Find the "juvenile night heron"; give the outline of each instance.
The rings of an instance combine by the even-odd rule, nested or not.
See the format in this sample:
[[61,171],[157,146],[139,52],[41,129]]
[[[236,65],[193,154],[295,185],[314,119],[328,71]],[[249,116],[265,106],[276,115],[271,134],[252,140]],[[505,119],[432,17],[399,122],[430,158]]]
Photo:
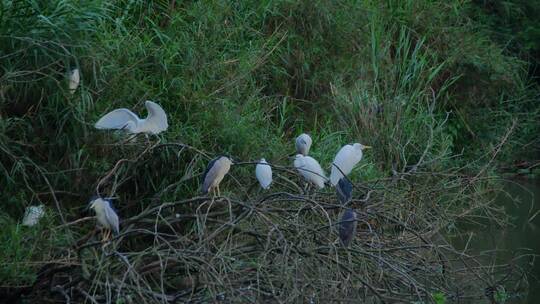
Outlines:
[[370,148],[370,146],[365,146],[359,143],[355,143],[351,145],[351,144],[343,146],[336,155],[333,162],[331,170],[330,181],[334,187],[342,177],[349,174],[357,163],[361,160],[363,155],[362,150],[365,149]]
[[352,189],[353,189],[352,185],[348,179],[344,177],[342,178],[341,178],[336,186],[336,192],[339,200],[341,204],[345,205],[347,203],[352,199]]
[[44,205],[39,205],[37,206],[30,206],[25,209],[25,213],[22,221],[22,225],[27,226],[32,226],[36,225],[43,216],[45,212],[44,207]]
[[99,119],[95,126],[98,129],[120,129],[125,130],[129,133],[135,133],[158,134],[168,129],[167,115],[161,106],[151,101],[146,101],[145,105],[149,115],[144,119],[140,119],[136,114],[129,110],[124,108],[117,109],[110,112]]
[[215,195],[215,190],[217,189],[218,196],[220,196],[220,192],[219,185],[222,180],[229,171],[232,164],[232,160],[226,156],[219,156],[214,159],[210,161],[203,175],[202,194],[208,194],[211,190]]
[[309,156],[304,156],[300,154],[296,154],[294,162],[294,166],[298,171],[302,175],[306,181],[315,185],[320,189],[324,188],[324,184],[326,180],[325,174],[319,163],[313,158]]
[[103,234],[103,241],[107,240],[111,237],[111,232],[116,236],[119,232],[119,218],[117,214],[113,208],[112,204],[110,200],[101,198],[100,197],[96,197],[91,199],[89,208],[94,210],[96,214],[97,221],[100,226],[106,230]]
[[341,218],[339,229],[339,237],[343,246],[348,247],[356,234],[357,221],[357,217],[356,213],[352,208],[346,209]]
[[80,81],[80,74],[79,69],[75,68],[76,69],[71,70],[69,74],[69,89],[71,94],[74,94],[79,85]]
[[264,158],[262,158],[256,166],[256,176],[260,184],[263,189],[269,189],[272,182],[272,170]]
[[312,140],[310,136],[308,134],[304,133],[297,137],[295,143],[297,154],[302,154],[303,156],[307,156],[309,152],[310,148],[312,144]]

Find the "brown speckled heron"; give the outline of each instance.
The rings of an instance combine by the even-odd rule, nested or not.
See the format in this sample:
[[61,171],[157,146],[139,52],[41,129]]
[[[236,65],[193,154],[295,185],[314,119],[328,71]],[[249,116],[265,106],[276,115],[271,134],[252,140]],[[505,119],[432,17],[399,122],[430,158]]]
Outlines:
[[339,235],[341,242],[344,247],[348,247],[356,234],[357,221],[357,217],[356,213],[352,208],[346,209],[341,218],[339,230]]
[[226,156],[219,156],[214,159],[210,161],[203,175],[202,194],[208,194],[211,190],[215,195],[215,190],[217,189],[218,196],[220,196],[220,192],[219,185],[220,183],[228,172],[232,164],[232,160]]

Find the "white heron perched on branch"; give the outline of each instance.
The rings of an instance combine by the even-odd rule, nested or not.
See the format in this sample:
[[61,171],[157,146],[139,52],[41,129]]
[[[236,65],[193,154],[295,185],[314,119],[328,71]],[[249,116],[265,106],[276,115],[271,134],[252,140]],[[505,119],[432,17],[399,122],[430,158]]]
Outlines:
[[372,147],[363,145],[358,143],[354,143],[343,146],[336,155],[333,162],[331,170],[330,181],[334,187],[343,176],[349,174],[357,163],[362,159],[363,155],[363,150]]
[[219,156],[214,159],[210,161],[203,175],[202,192],[203,194],[207,194],[211,191],[215,194],[216,189],[219,197],[220,193],[219,184],[223,179],[225,175],[229,172],[230,168],[233,163],[229,157],[225,156]]
[[310,136],[308,134],[304,133],[297,137],[295,143],[297,154],[302,154],[303,156],[307,156],[309,152],[310,148],[312,144],[312,140]]
[[263,189],[269,189],[272,182],[272,170],[264,158],[262,158],[256,166],[256,176],[260,184]]
[[306,181],[315,185],[320,189],[324,188],[324,184],[327,179],[323,170],[318,162],[313,158],[309,156],[304,156],[300,154],[296,154],[294,161],[294,166],[298,171],[302,175]]
[[118,129],[125,130],[129,133],[135,133],[158,134],[168,129],[167,115],[161,106],[151,101],[146,101],[145,106],[148,111],[148,115],[145,119],[141,119],[134,113],[128,109],[122,108],[114,110],[101,117],[95,125],[95,128],[100,129]]
[[103,241],[108,240],[112,234],[117,235],[119,232],[119,218],[112,205],[112,203],[110,200],[99,197],[95,197],[91,199],[89,208],[95,211],[98,224],[106,230],[103,234]]

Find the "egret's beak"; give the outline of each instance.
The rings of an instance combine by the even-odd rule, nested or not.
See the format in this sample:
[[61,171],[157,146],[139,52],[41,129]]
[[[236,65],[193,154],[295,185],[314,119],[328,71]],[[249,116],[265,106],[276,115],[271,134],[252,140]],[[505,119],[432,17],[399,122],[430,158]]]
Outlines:
[[364,144],[363,149],[369,149],[373,147],[369,146],[365,146]]

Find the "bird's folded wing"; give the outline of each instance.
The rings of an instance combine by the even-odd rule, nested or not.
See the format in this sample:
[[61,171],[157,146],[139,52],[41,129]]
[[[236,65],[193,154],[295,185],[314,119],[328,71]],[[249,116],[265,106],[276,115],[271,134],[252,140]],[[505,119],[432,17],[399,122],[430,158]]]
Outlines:
[[117,215],[111,207],[105,207],[104,210],[105,212],[105,216],[114,233],[117,234],[119,233],[119,219]]
[[130,121],[136,124],[139,119],[138,116],[129,110],[124,108],[120,108],[122,109],[117,109],[110,112],[98,120],[95,125],[95,128],[100,129],[121,129],[125,127]]

